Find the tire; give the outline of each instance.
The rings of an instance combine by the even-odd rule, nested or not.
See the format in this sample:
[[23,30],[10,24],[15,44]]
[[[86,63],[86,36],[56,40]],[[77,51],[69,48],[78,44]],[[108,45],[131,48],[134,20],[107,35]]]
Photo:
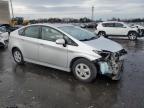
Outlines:
[[13,57],[16,63],[20,65],[23,65],[24,63],[23,55],[22,54],[20,50],[16,48],[17,49],[15,49],[12,51]]
[[82,58],[77,60],[73,63],[72,67],[72,71],[76,79],[77,79],[83,82],[89,83],[95,80],[97,75],[97,69],[95,65],[93,63],[86,59]]
[[137,40],[138,34],[135,32],[130,32],[128,35],[129,40],[133,41]]
[[108,37],[104,31],[100,31],[98,34],[99,37],[103,36],[104,37],[108,38]]
[[5,49],[5,45],[2,43],[0,43],[0,48]]

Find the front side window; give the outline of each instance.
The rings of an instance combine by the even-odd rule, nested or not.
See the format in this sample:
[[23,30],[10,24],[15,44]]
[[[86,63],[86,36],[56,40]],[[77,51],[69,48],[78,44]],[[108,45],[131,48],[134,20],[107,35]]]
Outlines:
[[66,41],[68,45],[77,46],[77,45],[73,40],[66,36],[64,36],[64,38]]
[[24,36],[34,38],[39,38],[40,36],[40,26],[30,26],[32,27],[27,27],[24,32]]
[[115,27],[124,27],[124,25],[120,23],[115,23]]
[[42,27],[42,39],[45,40],[54,42],[58,39],[64,38],[63,37],[64,35],[60,32],[50,27]]

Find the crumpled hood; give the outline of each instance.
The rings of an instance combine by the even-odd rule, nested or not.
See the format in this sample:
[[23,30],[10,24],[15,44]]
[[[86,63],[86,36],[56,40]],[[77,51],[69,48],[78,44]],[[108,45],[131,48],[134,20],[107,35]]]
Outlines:
[[100,37],[100,38],[88,41],[83,41],[84,43],[92,47],[93,47],[98,50],[105,50],[113,52],[121,51],[119,50],[123,49],[121,45],[109,39],[103,38],[105,37]]

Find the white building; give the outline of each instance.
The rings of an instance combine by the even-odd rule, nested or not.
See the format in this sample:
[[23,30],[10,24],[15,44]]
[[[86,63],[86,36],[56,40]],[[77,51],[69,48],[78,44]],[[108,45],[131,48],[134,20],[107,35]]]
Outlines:
[[10,16],[9,5],[8,1],[6,1],[0,0],[0,24],[8,24],[10,20]]

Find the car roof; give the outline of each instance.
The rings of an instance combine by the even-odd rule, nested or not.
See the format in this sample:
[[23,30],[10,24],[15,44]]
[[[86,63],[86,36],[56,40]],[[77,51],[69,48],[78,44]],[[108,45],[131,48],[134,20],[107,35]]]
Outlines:
[[58,28],[59,27],[71,26],[75,26],[71,24],[67,24],[55,23],[54,24],[48,23],[40,23],[38,24],[30,24],[33,25],[38,25],[49,26]]
[[104,22],[101,23],[122,23],[124,22],[116,21],[106,21]]

